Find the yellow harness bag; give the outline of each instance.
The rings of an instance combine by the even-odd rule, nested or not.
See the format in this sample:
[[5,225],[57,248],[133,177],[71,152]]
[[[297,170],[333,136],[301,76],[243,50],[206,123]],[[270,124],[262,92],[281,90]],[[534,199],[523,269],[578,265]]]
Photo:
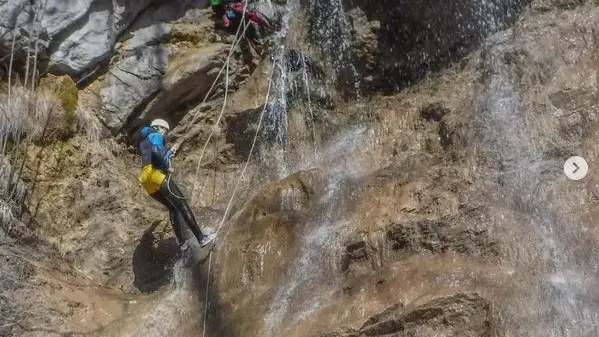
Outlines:
[[144,188],[149,194],[153,194],[159,190],[162,183],[166,177],[165,173],[158,169],[155,169],[150,163],[142,168],[141,172],[138,178]]

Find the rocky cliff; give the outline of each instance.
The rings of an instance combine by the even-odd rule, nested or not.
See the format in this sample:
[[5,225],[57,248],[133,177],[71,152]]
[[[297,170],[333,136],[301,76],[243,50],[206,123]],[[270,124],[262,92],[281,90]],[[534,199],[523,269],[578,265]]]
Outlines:
[[[318,337],[401,336],[599,336],[597,280],[597,177],[593,168],[599,153],[593,140],[597,133],[597,64],[599,9],[594,1],[478,1],[438,2],[293,1],[257,4],[278,13],[280,30],[271,34],[264,48],[251,49],[220,28],[217,20],[202,2],[126,1],[11,1],[0,5],[3,77],[13,70],[10,93],[7,82],[2,89],[3,120],[0,220],[0,336],[295,336]],[[166,211],[146,195],[136,179],[140,167],[134,151],[137,127],[158,116],[176,125],[168,140],[184,144],[175,162],[175,178],[183,188],[201,223],[220,234],[212,254],[192,269],[182,268]],[[590,174],[581,181],[567,180],[562,171],[564,161],[571,155],[583,155],[589,163]]]

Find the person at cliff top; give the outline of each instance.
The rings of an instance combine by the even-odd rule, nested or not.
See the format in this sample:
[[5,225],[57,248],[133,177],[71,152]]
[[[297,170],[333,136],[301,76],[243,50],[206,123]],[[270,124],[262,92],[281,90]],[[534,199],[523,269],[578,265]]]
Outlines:
[[225,2],[229,3],[232,0],[210,0],[211,9],[217,16],[222,17],[225,13]]
[[247,8],[242,1],[220,0],[211,0],[211,6],[216,15],[222,15],[224,27],[232,31],[236,31],[241,23],[244,16],[244,7],[245,9],[245,22],[249,25],[245,35],[245,37],[255,43],[260,43],[261,37],[261,28],[270,29],[274,28],[273,25],[265,15],[256,9]]
[[142,162],[142,168],[138,179],[148,194],[169,209],[170,221],[182,251],[185,255],[190,246],[183,231],[185,223],[203,248],[215,239],[215,234],[205,234],[200,230],[193,213],[185,197],[170,176],[174,172],[170,162],[177,150],[177,143],[166,150],[165,143],[165,135],[170,130],[168,122],[162,119],[154,119],[149,126],[145,126],[139,131],[143,140],[138,144]]

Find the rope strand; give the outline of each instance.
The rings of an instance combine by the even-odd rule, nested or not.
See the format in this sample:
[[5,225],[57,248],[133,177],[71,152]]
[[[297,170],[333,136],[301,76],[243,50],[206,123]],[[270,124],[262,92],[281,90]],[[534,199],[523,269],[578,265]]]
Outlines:
[[[238,28],[235,37],[237,41],[231,49],[228,56],[225,65],[222,67],[225,68],[226,66],[225,81],[225,91],[223,104],[221,110],[217,119],[211,130],[211,131],[202,149],[196,168],[194,175],[193,183],[192,187],[191,198],[192,204],[194,200],[194,196],[197,186],[197,179],[201,165],[202,160],[204,156],[206,149],[214,133],[224,114],[227,102],[229,77],[229,65],[231,56],[233,52],[244,36],[248,26],[243,24],[245,17],[246,10],[247,4],[247,0],[244,0],[244,9],[242,14],[241,23]],[[194,122],[196,118],[199,113],[199,110],[194,116],[191,121],[190,125]],[[242,25],[244,26],[243,32],[238,38],[238,35],[241,29]],[[205,101],[210,93],[210,91],[206,94]]]
[[268,106],[268,101],[272,84],[272,78],[274,71],[276,62],[273,64],[269,78],[269,83],[263,108],[260,115],[258,124],[248,156],[242,171],[237,181],[230,199],[229,200],[219,227],[216,232],[218,235],[218,233],[224,224],[225,221],[240,183],[243,178],[248,166],[256,144],[261,127],[264,116]]
[[[224,225],[226,218],[231,206],[240,183],[243,178],[248,166],[256,144],[261,127],[264,115],[267,108],[271,90],[274,71],[277,62],[273,63],[269,77],[269,83],[264,104],[260,116],[259,121],[249,153],[247,159],[235,186],[224,213],[216,233],[218,236],[218,233]],[[212,251],[209,252],[209,259],[205,296],[205,306],[204,321],[203,323],[204,327],[202,336],[205,337],[205,330],[207,319],[209,297],[208,295],[211,271],[211,267]]]
[[210,251],[209,255],[208,272],[207,277],[207,281],[205,295],[205,302],[204,304],[205,308],[204,312],[203,329],[202,336],[205,337],[206,329],[207,318],[209,303],[209,299],[208,295],[210,279],[211,262],[212,256],[212,251]]

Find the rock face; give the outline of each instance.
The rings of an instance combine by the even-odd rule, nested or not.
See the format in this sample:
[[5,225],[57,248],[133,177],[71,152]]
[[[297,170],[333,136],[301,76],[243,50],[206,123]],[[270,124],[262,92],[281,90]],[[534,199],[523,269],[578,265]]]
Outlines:
[[[159,117],[163,117],[169,113],[173,114],[177,112],[188,112],[184,108],[198,103],[207,95],[213,84],[226,57],[226,50],[225,45],[215,44],[200,51],[183,57],[179,60],[171,63],[163,82],[162,90],[154,100],[146,107],[145,111],[138,116],[141,121],[145,121]],[[127,126],[130,128],[138,127],[141,123],[137,122]],[[173,116],[169,119],[176,121],[182,117]]]
[[85,18],[62,33],[66,38],[59,43],[50,53],[50,67],[72,75],[79,75],[93,67],[109,57],[116,41],[119,36],[133,21],[139,13],[151,4],[151,0],[143,1],[127,1],[123,3],[103,1],[94,1],[89,7]]
[[[358,80],[363,89],[389,93],[405,87],[419,80],[431,71],[436,71],[471,52],[484,38],[516,20],[522,8],[531,1],[525,0],[463,1],[450,2],[433,0],[424,2],[420,1],[404,1],[400,3],[385,0],[377,1],[346,0],[311,4],[311,10],[315,15],[312,19],[312,33],[317,40],[324,29],[332,36],[332,40],[320,40],[322,46],[339,53],[338,58],[346,60],[336,66],[346,86]],[[344,39],[336,26],[349,25],[350,35]],[[338,14],[340,5],[348,12],[345,16]],[[356,66],[353,70],[345,66],[350,62]],[[330,21],[339,21],[331,25]]]
[[169,52],[164,46],[147,46],[134,51],[124,56],[110,68],[105,80],[104,87],[100,92],[104,108],[101,118],[105,126],[115,132],[119,131],[127,122],[133,112],[140,108],[155,96],[162,87],[162,79],[167,69]]
[[[52,142],[31,142],[21,179],[32,188],[20,202],[31,212],[20,221],[33,239],[24,246],[19,232],[0,232],[0,258],[10,263],[0,265],[0,335],[196,336],[206,326],[206,336],[338,337],[393,336],[597,336],[597,263],[599,234],[596,189],[599,177],[592,169],[582,182],[567,181],[562,172],[564,159],[573,154],[584,155],[592,168],[599,155],[596,145],[599,119],[596,49],[599,11],[594,2],[536,1],[517,18],[507,14],[522,11],[522,3],[495,1],[487,12],[469,2],[425,4],[346,1],[329,2],[301,3],[306,10],[320,10],[308,25],[289,21],[290,48],[257,65],[248,63],[238,51],[233,53],[228,96],[221,124],[214,126],[224,102],[222,81],[202,103],[228,53],[229,42],[215,31],[207,9],[186,9],[183,13],[165,3],[139,16],[118,43],[105,73],[78,93],[77,118],[96,110],[113,132],[132,133],[143,121],[160,115],[177,125],[171,138],[187,140],[176,158],[174,178],[182,188],[203,227],[220,233],[211,256],[191,270],[182,270],[166,211],[143,191],[137,180],[139,160],[126,145],[110,139],[89,139],[77,132]],[[387,94],[347,100],[356,83]],[[305,42],[316,33],[307,28],[322,28],[319,43]],[[358,61],[351,65],[325,61],[329,58]],[[256,148],[252,146],[259,124],[262,128]],[[327,58],[313,46],[330,48]],[[416,79],[422,80],[404,90],[396,91]],[[366,78],[355,83],[354,70]],[[445,67],[423,80],[421,75]],[[315,100],[313,92],[328,91]],[[278,65],[271,79],[270,65]]]
[[[13,36],[15,40],[17,57],[21,59],[29,45],[31,55],[37,50],[42,60],[48,56],[50,69],[54,71],[59,71],[75,76],[79,76],[92,69],[110,56],[117,38],[130,26],[140,12],[146,9],[152,2],[152,0],[115,2],[100,0],[73,1],[67,0],[52,0],[48,1],[10,1],[2,5],[2,43],[5,53],[10,53]],[[34,46],[37,39],[38,49]]]
[[2,36],[6,36],[2,40],[3,53],[10,52],[13,39],[15,41],[16,49],[24,48],[27,43],[28,33],[27,29],[17,29],[20,27],[25,27],[33,18],[33,9],[29,1],[22,0],[24,1],[8,1],[3,3],[0,8],[2,11],[1,30]]
[[490,304],[483,298],[476,294],[457,294],[457,295],[436,299],[411,310],[400,305],[393,306],[368,319],[358,331],[330,334],[322,337],[349,337],[372,336],[435,336],[441,333],[446,336],[482,337],[491,336],[491,317]]

